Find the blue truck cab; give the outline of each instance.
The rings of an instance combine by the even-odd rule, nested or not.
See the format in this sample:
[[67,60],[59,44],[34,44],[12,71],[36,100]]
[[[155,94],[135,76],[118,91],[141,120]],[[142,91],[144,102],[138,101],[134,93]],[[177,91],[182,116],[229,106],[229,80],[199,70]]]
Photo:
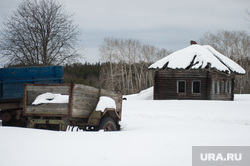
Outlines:
[[53,84],[64,83],[63,74],[63,70],[62,66],[49,66],[47,67],[29,67],[7,68],[1,68],[0,71],[0,118],[3,122],[3,124],[7,124],[12,125],[11,121],[16,121],[20,119],[21,115],[20,111],[22,110],[22,106],[24,91],[24,84]]

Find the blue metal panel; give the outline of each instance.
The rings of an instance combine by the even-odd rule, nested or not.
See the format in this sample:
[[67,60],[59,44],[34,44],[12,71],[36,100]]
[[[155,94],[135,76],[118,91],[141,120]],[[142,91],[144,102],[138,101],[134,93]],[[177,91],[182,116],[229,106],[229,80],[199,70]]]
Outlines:
[[0,100],[13,99],[19,99],[23,98],[24,88],[24,84],[28,83],[31,84],[43,84],[64,83],[63,76],[63,70],[61,66],[51,66],[47,67],[33,67],[13,68],[4,68],[0,69]]

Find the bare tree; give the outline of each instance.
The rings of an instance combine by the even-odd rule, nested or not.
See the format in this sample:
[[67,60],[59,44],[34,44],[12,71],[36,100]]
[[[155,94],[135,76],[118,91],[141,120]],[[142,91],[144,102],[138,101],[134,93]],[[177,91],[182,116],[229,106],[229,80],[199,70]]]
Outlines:
[[109,68],[103,69],[105,75],[103,79],[108,88],[112,90],[120,90],[123,94],[127,94],[136,93],[153,85],[153,74],[151,71],[147,71],[147,67],[153,62],[169,54],[169,52],[164,49],[159,49],[153,46],[142,44],[139,40],[125,39],[121,39],[107,38],[103,40],[103,44],[100,48],[100,53],[104,61],[108,62]]
[[243,31],[219,31],[216,33],[205,33],[203,37],[200,39],[200,43],[203,44],[208,44],[212,46],[220,52],[230,58],[237,62],[240,65],[246,70],[246,74],[243,76],[237,76],[236,79],[236,89],[238,93],[249,93],[250,91],[249,87],[250,81],[250,36],[247,32]]
[[9,64],[36,65],[41,65],[45,66],[50,65],[60,65],[73,60],[78,56],[77,51],[74,49],[77,43],[77,39],[79,32],[71,19],[71,15],[65,14],[66,12],[64,10],[63,5],[58,3],[53,0],[23,0],[20,4],[17,10],[13,12],[13,15],[5,20],[4,25],[5,28],[2,31],[1,36],[0,47],[3,56],[7,57],[9,60]]
[[[101,79],[109,83],[105,86],[107,87],[113,91],[115,91],[115,76],[116,66],[115,64],[117,52],[116,51],[114,42],[108,39],[104,39],[103,46],[99,48],[101,55],[102,60],[105,60],[103,61],[108,62],[109,68],[107,69],[102,69],[103,73],[100,75],[104,75],[105,78]],[[108,81],[105,80],[110,80]],[[108,75],[107,73],[108,71]]]
[[246,10],[247,17],[245,18],[249,23],[250,21],[250,11],[248,10]]

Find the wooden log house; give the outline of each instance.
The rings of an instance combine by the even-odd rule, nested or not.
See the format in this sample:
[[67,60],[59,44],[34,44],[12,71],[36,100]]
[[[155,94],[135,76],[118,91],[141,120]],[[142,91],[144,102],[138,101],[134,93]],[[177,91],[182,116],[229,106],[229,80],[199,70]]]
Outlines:
[[175,52],[171,54],[149,66],[149,70],[155,70],[154,79],[154,100],[177,99],[219,100],[234,100],[234,90],[235,74],[245,74],[245,70],[235,62],[223,55],[210,46],[202,46],[195,43],[191,42],[191,46]]

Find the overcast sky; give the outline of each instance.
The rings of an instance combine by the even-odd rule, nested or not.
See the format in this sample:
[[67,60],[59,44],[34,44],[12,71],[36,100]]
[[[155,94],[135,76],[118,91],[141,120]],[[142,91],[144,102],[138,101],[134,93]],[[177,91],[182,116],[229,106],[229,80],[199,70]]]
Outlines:
[[[190,40],[194,40],[198,41],[201,36],[206,32],[216,32],[219,30],[244,30],[250,33],[250,23],[246,19],[247,17],[246,10],[250,10],[250,0],[61,0],[65,5],[66,11],[71,14],[74,14],[73,19],[75,24],[79,25],[79,29],[81,33],[80,39],[85,49],[85,57],[82,61],[94,62],[99,61],[99,52],[98,50],[104,38],[109,37],[127,39],[135,39],[140,41],[143,43],[153,45],[160,48],[164,48],[171,51],[175,51],[188,46]],[[13,11],[17,9],[18,5],[22,0],[0,0],[0,22],[2,27],[2,22],[5,16],[10,16]]]

